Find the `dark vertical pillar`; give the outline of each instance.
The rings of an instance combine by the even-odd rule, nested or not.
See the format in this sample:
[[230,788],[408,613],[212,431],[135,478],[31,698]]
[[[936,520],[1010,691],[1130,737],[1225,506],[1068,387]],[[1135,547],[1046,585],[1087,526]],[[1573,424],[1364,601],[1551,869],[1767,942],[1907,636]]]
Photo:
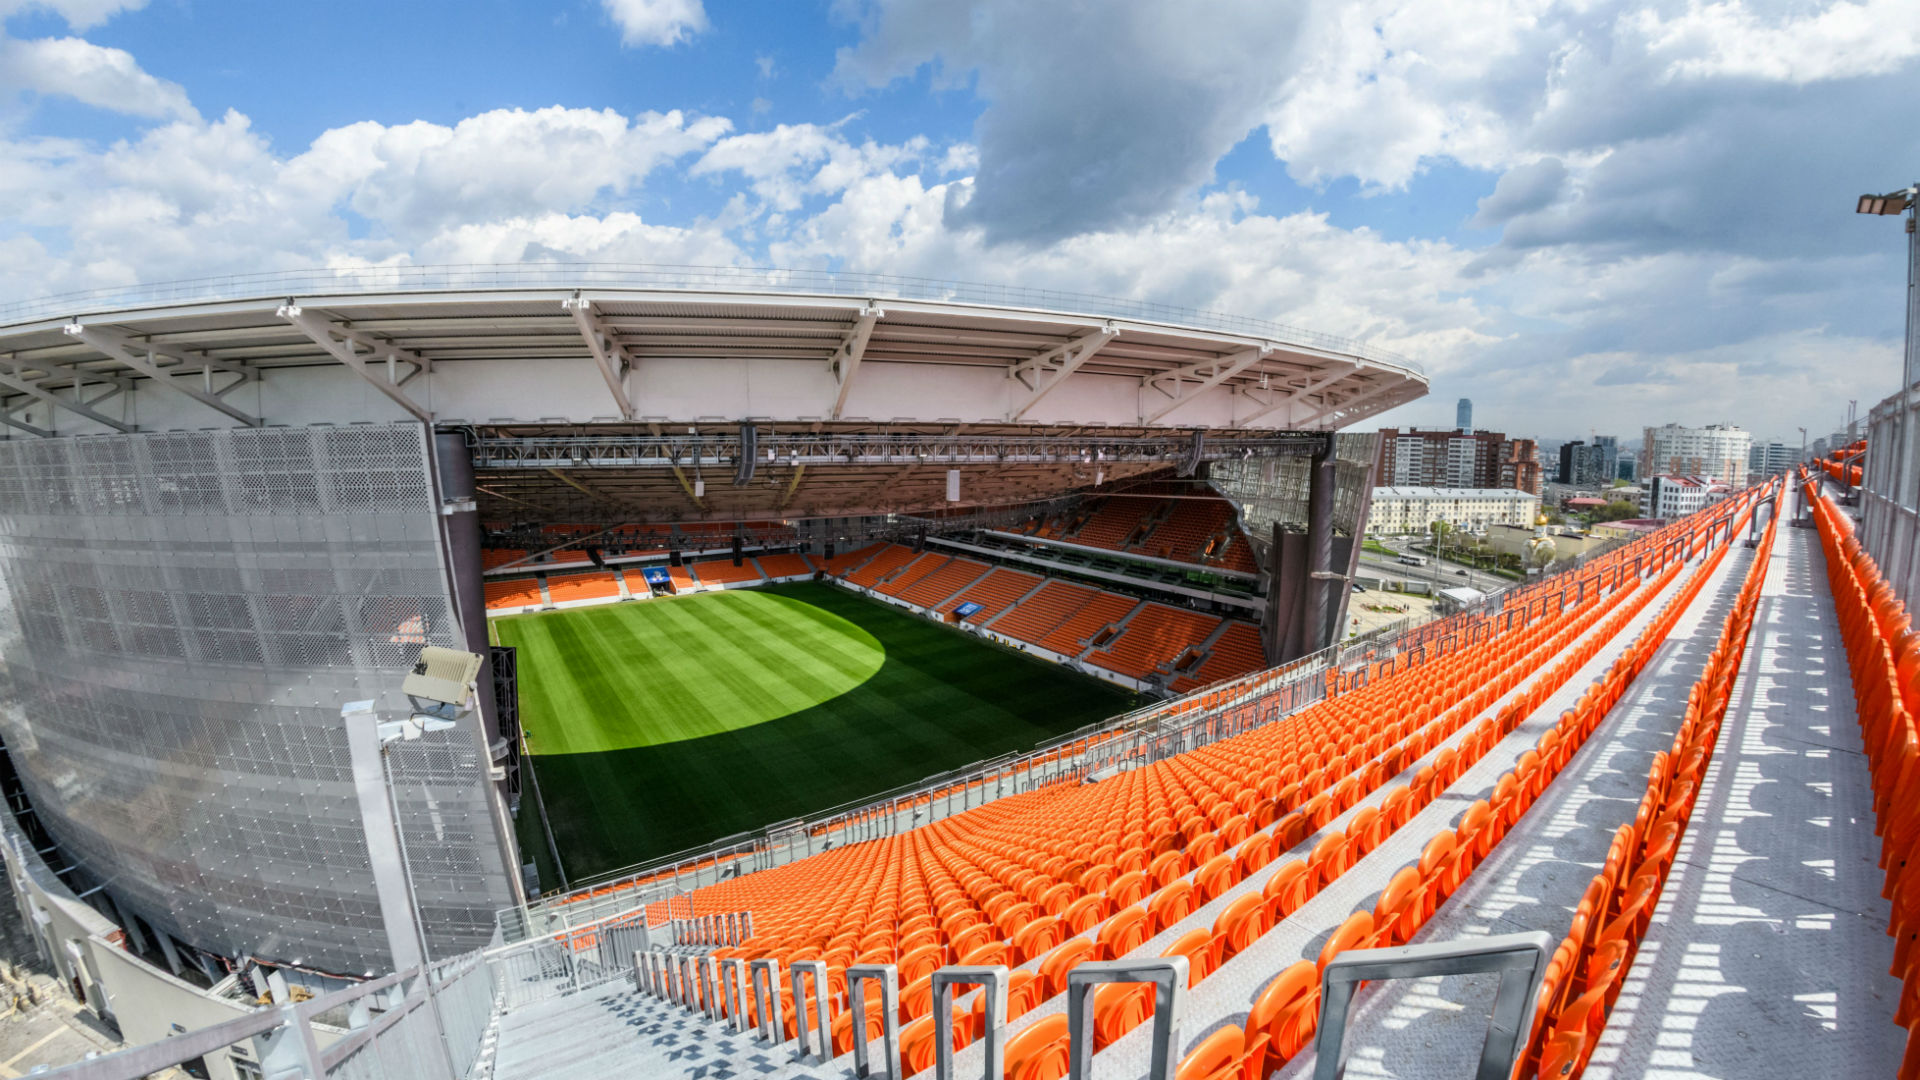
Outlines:
[[[1352,529],[1343,558],[1337,544],[1334,566],[1345,574],[1346,581],[1331,583],[1334,598],[1330,606],[1330,619],[1325,643],[1331,644],[1343,641],[1352,593],[1350,583],[1357,575],[1365,534],[1365,527],[1370,511],[1371,495],[1374,483],[1374,475],[1370,462],[1367,471],[1361,478]],[[1335,459],[1333,477],[1338,478],[1338,463]]]
[[[456,606],[466,650],[485,656],[488,651],[488,636],[482,580],[481,529],[476,509],[441,514],[440,519]],[[471,504],[475,494],[475,481],[470,452],[460,434],[435,434],[434,441],[436,471],[442,506]],[[498,736],[497,718],[484,693],[480,704],[489,741]],[[478,685],[491,686],[491,674],[484,665]]]
[[1263,653],[1268,667],[1280,664],[1286,636],[1286,614],[1290,609],[1283,605],[1283,582],[1287,582],[1284,555],[1284,532],[1277,521],[1271,525],[1271,540],[1268,556],[1268,592],[1262,628]]
[[1330,587],[1340,583],[1328,579],[1332,567],[1333,515],[1335,479],[1334,436],[1328,432],[1321,447],[1310,459],[1306,563],[1301,628],[1300,655],[1314,651],[1326,645]]

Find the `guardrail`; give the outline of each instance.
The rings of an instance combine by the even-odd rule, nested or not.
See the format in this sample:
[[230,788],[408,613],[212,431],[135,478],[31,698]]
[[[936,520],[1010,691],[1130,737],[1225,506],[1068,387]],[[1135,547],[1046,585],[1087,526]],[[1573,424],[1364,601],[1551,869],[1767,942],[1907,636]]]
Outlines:
[[[1874,406],[1868,417],[1863,475],[1858,491],[1861,516],[1860,541],[1903,604],[1911,609],[1920,598],[1920,496],[1920,456],[1920,392],[1910,389],[1895,393]],[[1816,475],[1819,483],[1839,488],[1825,473]]]
[[[215,1025],[37,1074],[60,1080],[137,1080],[178,1065],[193,1063],[237,1044],[253,1042],[258,1051],[261,1076],[307,1080],[403,1077],[413,1080],[465,1080],[478,1060],[493,1017],[494,992],[487,967],[476,952],[432,965],[362,983],[305,1001],[283,1004]],[[340,1020],[345,1033],[322,1017]]]
[[453,264],[323,268],[228,275],[62,293],[0,305],[0,324],[140,305],[319,295],[323,296],[401,291],[441,291],[535,288],[617,288],[647,290],[775,293],[974,304],[1114,317],[1223,332],[1342,353],[1425,378],[1424,369],[1410,358],[1351,339],[1264,320],[1148,301],[1049,289],[858,272],[750,267],[573,262],[501,264]]

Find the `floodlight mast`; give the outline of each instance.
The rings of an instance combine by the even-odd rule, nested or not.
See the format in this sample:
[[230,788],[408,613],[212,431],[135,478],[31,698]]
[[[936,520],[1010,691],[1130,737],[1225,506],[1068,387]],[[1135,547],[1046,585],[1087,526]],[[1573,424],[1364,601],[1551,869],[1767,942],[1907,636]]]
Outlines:
[[1858,198],[1856,213],[1883,216],[1906,215],[1905,226],[1909,250],[1905,348],[1903,364],[1903,392],[1911,388],[1920,376],[1920,342],[1916,342],[1916,334],[1920,334],[1920,235],[1916,221],[1920,216],[1920,182],[1906,188],[1883,195],[1863,195]]

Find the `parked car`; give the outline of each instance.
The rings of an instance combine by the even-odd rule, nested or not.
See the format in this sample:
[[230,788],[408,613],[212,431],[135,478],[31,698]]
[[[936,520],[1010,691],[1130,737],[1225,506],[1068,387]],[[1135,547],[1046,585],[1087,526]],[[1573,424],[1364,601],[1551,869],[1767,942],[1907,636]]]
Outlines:
[[1454,572],[1456,576],[1460,576],[1465,577],[1469,576],[1469,572],[1464,569],[1459,569]]

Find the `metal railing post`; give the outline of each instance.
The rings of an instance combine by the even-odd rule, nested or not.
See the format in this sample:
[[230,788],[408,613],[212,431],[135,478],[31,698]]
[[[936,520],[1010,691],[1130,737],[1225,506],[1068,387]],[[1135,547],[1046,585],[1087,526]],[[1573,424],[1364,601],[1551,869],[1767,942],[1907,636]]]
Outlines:
[[1089,998],[1094,986],[1110,983],[1152,983],[1156,989],[1148,1080],[1173,1080],[1189,975],[1189,961],[1184,955],[1136,961],[1124,960],[1085,962],[1068,972],[1069,1080],[1091,1080],[1094,1045],[1093,1018]]
[[893,964],[855,965],[846,968],[856,1079],[871,1076],[866,1020],[866,996],[863,991],[863,983],[870,980],[879,982],[883,1040],[888,1080],[904,1080],[901,1064],[898,1023],[898,968]]
[[777,990],[780,984],[780,962],[776,959],[758,959],[748,962],[750,989],[754,997],[755,1012],[758,1022],[758,1035],[762,1041],[775,1045],[785,1041],[783,1019]]
[[[822,1064],[832,1059],[829,1029],[827,986],[827,968],[824,961],[795,961],[790,964],[790,974],[793,1004],[796,1012],[797,1051],[800,1058],[804,1059],[813,1054],[813,1038],[817,1036],[819,1057]],[[804,979],[809,975],[812,979],[814,993],[811,1002],[803,991]],[[813,1006],[811,1038],[808,1023],[809,1003]]]
[[1005,1024],[1007,1020],[1009,969],[1004,966],[953,965],[935,970],[931,979],[932,1005],[935,1023],[935,1080],[954,1080],[952,1002],[954,987],[964,985],[978,985],[986,995],[984,1017],[984,1080],[998,1080],[1004,1073]]

